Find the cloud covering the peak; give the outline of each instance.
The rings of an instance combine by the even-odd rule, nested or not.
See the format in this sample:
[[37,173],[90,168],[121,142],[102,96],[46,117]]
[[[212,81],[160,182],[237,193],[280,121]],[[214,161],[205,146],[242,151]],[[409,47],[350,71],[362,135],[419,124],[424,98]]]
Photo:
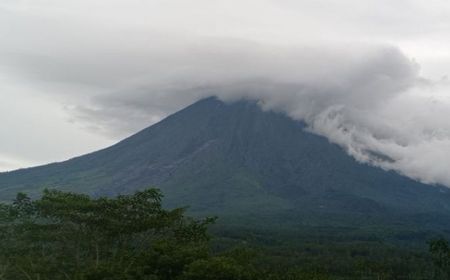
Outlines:
[[[228,47],[215,46],[211,49],[192,49],[186,60],[177,59],[173,65],[165,64],[166,70],[158,65],[154,65],[159,71],[159,77],[142,81],[134,87],[93,98],[90,105],[74,107],[72,114],[88,123],[95,123],[103,130],[120,133],[146,126],[149,121],[156,122],[164,116],[202,98],[213,96],[229,102],[241,99],[257,100],[263,109],[281,112],[297,120],[302,120],[307,123],[311,132],[319,134],[340,145],[357,160],[401,173],[424,182],[450,186],[450,177],[448,173],[448,157],[450,153],[450,124],[447,120],[450,112],[450,103],[447,94],[449,87],[445,80],[437,81],[426,80],[419,75],[419,65],[404,55],[399,49],[388,46],[371,47],[356,45],[349,49],[342,48],[338,50],[317,45],[293,50],[281,49],[267,49],[256,46],[230,51]],[[192,60],[202,62],[193,64]]]
[[[443,1],[436,1],[434,7],[419,1],[366,1],[363,6],[360,1],[348,0],[332,6],[333,12],[322,9],[324,1],[232,1],[198,0],[188,3],[172,0],[143,2],[139,1],[71,1],[6,1],[0,3],[0,92],[2,100],[0,114],[7,129],[0,139],[0,170],[62,159],[105,146],[135,132],[200,99],[211,96],[230,102],[244,98],[258,101],[263,109],[282,112],[294,119],[306,121],[309,131],[323,136],[340,145],[356,160],[398,172],[424,182],[450,186],[450,83],[445,77],[450,61],[446,36],[450,30],[450,22],[444,8],[450,5]],[[35,134],[36,140],[29,144],[27,133]]]

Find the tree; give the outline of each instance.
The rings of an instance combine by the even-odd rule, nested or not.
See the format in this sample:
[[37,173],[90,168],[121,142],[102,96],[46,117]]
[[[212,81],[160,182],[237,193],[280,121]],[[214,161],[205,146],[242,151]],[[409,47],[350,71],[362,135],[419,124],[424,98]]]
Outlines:
[[236,280],[244,280],[257,279],[255,275],[246,267],[239,264],[234,260],[230,258],[222,257],[213,257],[215,258],[202,259],[195,261],[188,265],[187,269],[183,276],[182,280],[195,280],[199,279],[206,280],[227,280],[231,279]]
[[0,249],[2,253],[0,257],[0,268],[4,268],[0,275],[6,279],[150,279],[173,279],[181,275],[185,266],[199,258],[206,258],[208,254],[208,240],[207,227],[215,220],[210,218],[199,220],[186,217],[184,208],[169,210],[163,209],[161,203],[162,195],[157,189],[150,189],[130,195],[122,195],[115,198],[100,198],[94,199],[86,195],[45,189],[41,198],[34,201],[20,192],[12,204],[0,204],[0,224],[1,234]]
[[448,241],[443,238],[437,238],[429,242],[429,251],[431,254],[434,265],[438,268],[438,272],[436,273],[435,277],[443,277],[443,279],[450,279],[450,250],[449,246]]

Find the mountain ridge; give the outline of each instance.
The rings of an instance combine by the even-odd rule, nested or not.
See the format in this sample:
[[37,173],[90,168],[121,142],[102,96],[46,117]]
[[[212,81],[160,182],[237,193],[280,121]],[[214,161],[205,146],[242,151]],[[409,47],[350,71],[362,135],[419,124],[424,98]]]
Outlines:
[[348,155],[342,148],[322,137],[305,131],[305,124],[279,113],[262,111],[255,102],[242,100],[232,103],[225,103],[214,98],[207,98],[197,102],[110,147],[62,162],[0,174],[0,200],[11,199],[16,192],[23,191],[36,195],[45,187],[99,195],[113,195],[130,192],[150,186],[158,186],[166,196],[165,200],[168,206],[190,205],[192,212],[198,214],[273,220],[282,218],[295,224],[333,224],[342,225],[364,223],[396,224],[407,223],[420,226],[430,223],[434,227],[447,228],[450,214],[450,194],[447,188],[420,183],[396,173],[360,163]]

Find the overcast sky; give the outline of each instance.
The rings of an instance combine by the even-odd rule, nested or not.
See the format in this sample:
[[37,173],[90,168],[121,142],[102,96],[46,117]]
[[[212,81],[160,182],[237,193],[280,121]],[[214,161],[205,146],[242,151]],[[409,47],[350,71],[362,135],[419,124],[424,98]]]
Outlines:
[[422,181],[450,186],[450,90],[448,78],[450,71],[450,2],[431,0],[343,0],[339,1],[309,0],[226,0],[157,1],[147,0],[0,0],[0,171],[59,161],[110,145],[201,98],[214,95],[226,101],[244,98],[262,100],[264,109],[280,111],[296,119],[307,121],[310,130],[340,145],[358,160],[396,171]]

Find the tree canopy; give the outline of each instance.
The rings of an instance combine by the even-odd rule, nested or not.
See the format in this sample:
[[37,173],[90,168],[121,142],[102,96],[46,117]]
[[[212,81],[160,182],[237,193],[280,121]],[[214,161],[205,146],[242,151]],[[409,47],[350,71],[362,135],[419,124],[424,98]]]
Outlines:
[[184,208],[164,210],[161,205],[162,194],[157,189],[149,189],[130,195],[122,195],[115,198],[91,198],[85,195],[46,189],[41,198],[33,201],[25,194],[19,193],[13,203],[0,205],[1,237],[0,247],[1,253],[0,279],[174,279],[182,276],[185,266],[208,255],[207,239],[207,226],[214,221],[213,217],[200,220],[186,217]]
[[33,200],[24,193],[19,193],[11,204],[0,203],[0,279],[51,280],[198,280],[262,280],[301,279],[314,280],[337,279],[450,279],[450,249],[447,241],[443,238],[430,241],[428,254],[424,252],[420,253],[384,245],[378,241],[362,243],[353,239],[348,242],[314,241],[297,236],[293,238],[278,237],[265,233],[260,236],[255,231],[215,229],[215,242],[210,242],[209,229],[215,218],[196,219],[186,216],[186,208],[164,209],[162,205],[162,193],[156,189],[149,189],[129,195],[122,195],[112,198],[93,198],[87,195],[46,189],[39,199]]

